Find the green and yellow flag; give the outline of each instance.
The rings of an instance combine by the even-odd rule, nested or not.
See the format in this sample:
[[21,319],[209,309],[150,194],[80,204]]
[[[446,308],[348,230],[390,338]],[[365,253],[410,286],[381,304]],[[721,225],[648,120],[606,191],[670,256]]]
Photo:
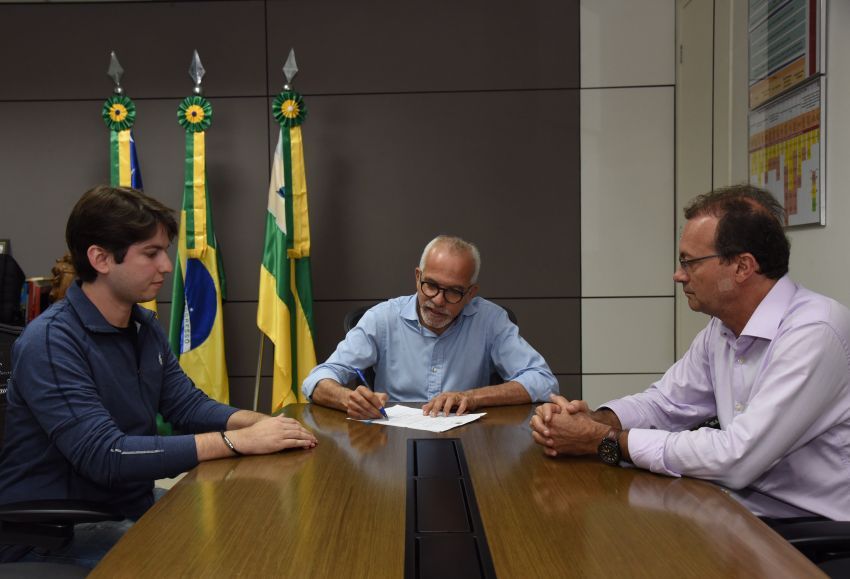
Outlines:
[[274,344],[274,368],[272,410],[276,411],[289,404],[306,401],[300,391],[300,384],[316,363],[312,309],[310,242],[306,182],[301,127],[306,111],[302,97],[294,91],[285,91],[278,95],[273,104],[273,113],[281,128],[279,139],[275,152],[269,190],[264,251],[260,275],[257,321],[258,327]]
[[196,385],[211,397],[223,403],[229,403],[228,375],[225,360],[222,302],[225,290],[224,276],[213,226],[212,212],[205,177],[205,131],[211,124],[212,108],[208,101],[200,95],[185,98],[178,107],[178,120],[186,132],[185,181],[175,268],[170,327],[170,344],[183,369]]
[[[102,110],[102,116],[107,127],[110,131],[110,184],[114,187],[131,187],[138,190],[143,190],[142,178],[136,150],[135,142],[132,132],[136,114],[136,108],[134,102],[128,97],[122,94],[116,94],[105,101]],[[156,299],[138,304],[155,312],[157,311]]]

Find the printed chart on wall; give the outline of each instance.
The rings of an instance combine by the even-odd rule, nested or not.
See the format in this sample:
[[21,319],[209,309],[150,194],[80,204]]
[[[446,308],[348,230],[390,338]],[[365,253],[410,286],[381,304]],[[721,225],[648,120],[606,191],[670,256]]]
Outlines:
[[748,32],[749,56],[749,106],[752,110],[776,96],[804,82],[821,72],[819,10],[819,0],[749,0]]
[[823,74],[822,24],[823,6],[820,0],[749,0],[749,147],[750,183],[768,190],[782,203],[786,213],[785,221],[787,226],[825,224],[824,192],[825,142],[823,128],[825,87],[826,78]]
[[768,190],[783,204],[786,212],[786,225],[824,224],[824,214],[822,201],[821,98],[821,81],[817,80],[762,107],[749,115],[749,143],[750,183]]

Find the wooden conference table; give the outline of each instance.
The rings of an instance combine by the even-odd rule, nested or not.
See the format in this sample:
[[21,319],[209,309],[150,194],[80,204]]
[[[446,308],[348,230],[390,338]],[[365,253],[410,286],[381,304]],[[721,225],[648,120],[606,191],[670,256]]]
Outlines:
[[560,577],[823,577],[816,567],[718,487],[699,480],[667,478],[635,469],[609,467],[592,458],[548,459],[531,441],[529,425],[532,405],[488,409],[482,419],[443,434],[347,421],[343,413],[309,405],[291,405],[283,413],[303,421],[320,439],[317,449],[266,456],[225,459],[203,463],[189,473],[132,528],[89,577],[404,577],[407,438],[454,437],[461,438],[496,575],[501,578]]

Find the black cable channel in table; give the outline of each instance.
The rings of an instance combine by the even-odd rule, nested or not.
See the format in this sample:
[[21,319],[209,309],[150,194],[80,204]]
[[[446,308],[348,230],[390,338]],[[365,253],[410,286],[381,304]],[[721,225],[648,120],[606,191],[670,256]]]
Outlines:
[[466,579],[473,578],[492,579],[496,577],[465,457],[461,440],[456,438],[408,439],[407,449],[406,537],[405,542],[405,578],[410,579]]

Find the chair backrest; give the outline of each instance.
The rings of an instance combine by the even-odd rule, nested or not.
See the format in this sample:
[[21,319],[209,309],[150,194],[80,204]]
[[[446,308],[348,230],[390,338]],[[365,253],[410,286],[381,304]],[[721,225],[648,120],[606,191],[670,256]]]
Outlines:
[[12,345],[22,331],[22,327],[5,324],[0,323],[0,449],[2,447],[5,431],[5,423],[6,401],[7,383],[11,373],[11,353]]
[[[124,519],[123,515],[106,511],[104,506],[72,499],[40,500],[4,504],[0,510],[0,544],[34,547],[49,551],[62,548],[74,539],[74,524]],[[58,564],[38,562],[0,564],[0,577],[86,577],[90,569],[72,564]],[[13,343],[23,331],[22,327],[0,323],[0,448],[5,436],[5,424],[7,383],[11,373],[11,351]],[[16,557],[25,554],[25,550]]]
[[344,331],[346,334],[353,328],[354,328],[365,313],[376,304],[370,304],[372,305],[363,306],[353,309],[346,314],[343,321]]
[[23,316],[21,310],[21,294],[25,279],[24,273],[10,254],[0,254],[0,323],[7,324],[23,323]]

